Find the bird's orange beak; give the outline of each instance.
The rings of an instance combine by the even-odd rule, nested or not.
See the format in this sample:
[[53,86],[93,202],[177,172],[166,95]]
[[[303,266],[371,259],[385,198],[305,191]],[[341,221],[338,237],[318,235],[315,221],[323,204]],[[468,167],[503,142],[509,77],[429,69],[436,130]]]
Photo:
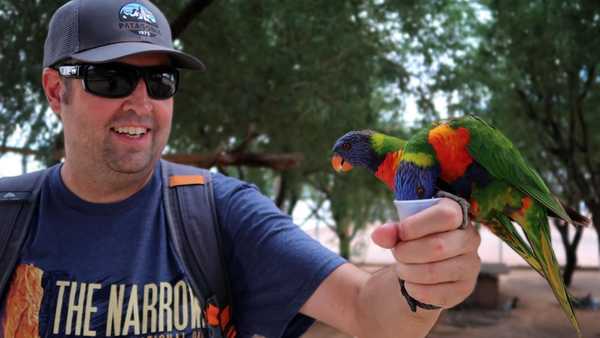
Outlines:
[[338,172],[346,172],[351,170],[352,169],[352,165],[348,162],[343,159],[340,155],[336,154],[332,157],[331,162],[333,169],[337,171]]

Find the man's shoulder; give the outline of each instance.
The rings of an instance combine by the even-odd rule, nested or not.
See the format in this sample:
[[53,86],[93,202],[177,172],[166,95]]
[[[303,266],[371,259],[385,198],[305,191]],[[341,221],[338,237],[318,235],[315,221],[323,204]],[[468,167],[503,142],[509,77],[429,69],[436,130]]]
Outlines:
[[49,168],[43,169],[20,175],[14,176],[10,176],[0,177],[0,189],[5,190],[28,190],[33,188],[38,180],[43,177],[47,176],[56,166],[54,166]]
[[215,195],[216,199],[228,199],[234,197],[236,193],[245,192],[259,193],[258,188],[253,184],[244,181],[237,178],[228,176],[221,173],[215,172],[210,172],[211,180],[213,184],[213,188]]
[[163,160],[163,169],[166,165],[171,166],[169,170],[177,172],[179,174],[190,175],[194,175],[198,174],[208,176],[208,177],[212,183],[215,199],[220,200],[229,199],[235,195],[235,193],[249,189],[254,191],[258,191],[255,185],[236,178],[232,177],[207,169],[186,165],[179,164]]

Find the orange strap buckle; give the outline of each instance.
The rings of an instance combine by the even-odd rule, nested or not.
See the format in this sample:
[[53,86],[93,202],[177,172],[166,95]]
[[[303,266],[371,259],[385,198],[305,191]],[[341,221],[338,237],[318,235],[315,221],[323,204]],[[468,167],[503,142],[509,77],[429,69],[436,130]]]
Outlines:
[[169,177],[169,187],[171,188],[179,186],[192,185],[202,185],[206,183],[204,176],[196,176],[192,175],[190,176],[173,176]]

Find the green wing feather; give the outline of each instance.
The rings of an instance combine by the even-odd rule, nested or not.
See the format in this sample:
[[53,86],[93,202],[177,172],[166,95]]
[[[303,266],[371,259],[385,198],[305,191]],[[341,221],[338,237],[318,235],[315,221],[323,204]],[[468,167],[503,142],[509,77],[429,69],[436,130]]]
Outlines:
[[468,129],[471,137],[468,149],[472,157],[493,176],[506,181],[533,198],[564,220],[570,223],[574,223],[564,209],[551,192],[537,172],[530,166],[526,162],[521,154],[506,136],[483,120],[475,116],[471,115],[452,120],[448,123],[454,128],[463,127]]
[[371,137],[371,144],[373,148],[378,155],[384,155],[391,152],[396,152],[402,149],[406,142],[405,140],[392,136],[378,132],[373,131]]

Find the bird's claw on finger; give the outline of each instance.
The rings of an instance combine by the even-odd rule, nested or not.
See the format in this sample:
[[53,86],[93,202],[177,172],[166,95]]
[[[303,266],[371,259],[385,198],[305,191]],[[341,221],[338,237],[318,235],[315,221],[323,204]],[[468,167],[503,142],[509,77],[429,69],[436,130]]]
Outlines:
[[427,304],[421,302],[415,299],[409,295],[405,287],[405,281],[401,279],[399,279],[398,278],[401,289],[402,294],[405,298],[409,307],[413,313],[417,311],[417,307],[419,307],[423,309],[430,310],[440,309],[441,307],[439,306]]

